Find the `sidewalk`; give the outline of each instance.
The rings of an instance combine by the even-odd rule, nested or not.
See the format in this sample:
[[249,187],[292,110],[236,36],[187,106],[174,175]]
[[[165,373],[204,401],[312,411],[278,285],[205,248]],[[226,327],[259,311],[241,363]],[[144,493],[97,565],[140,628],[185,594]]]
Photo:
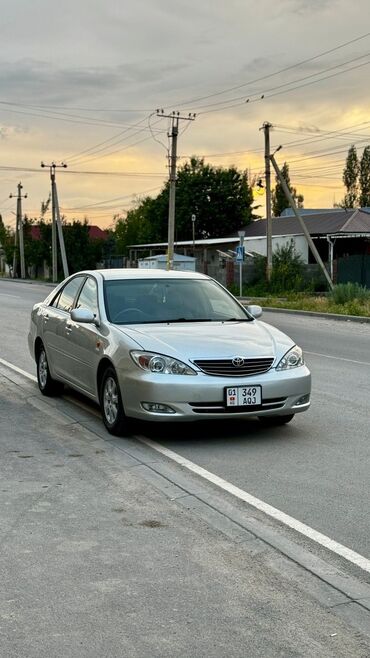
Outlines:
[[222,524],[211,507],[206,515],[195,494],[207,485],[194,477],[191,483],[192,495],[187,492],[186,475],[179,469],[177,484],[158,474],[174,467],[163,457],[133,439],[114,439],[105,432],[99,419],[63,399],[50,400],[42,399],[33,383],[3,368],[0,373],[0,531],[1,545],[0,654],[7,658],[230,658],[282,657],[365,658],[370,655],[370,638],[337,613],[344,608],[342,594],[328,588],[270,546],[230,521]]

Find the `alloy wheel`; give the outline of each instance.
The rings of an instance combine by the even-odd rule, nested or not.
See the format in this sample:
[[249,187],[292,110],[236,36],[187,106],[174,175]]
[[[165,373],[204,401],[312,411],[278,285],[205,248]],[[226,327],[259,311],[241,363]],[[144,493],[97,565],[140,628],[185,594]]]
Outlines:
[[40,353],[38,364],[38,368],[39,380],[41,388],[43,389],[45,388],[47,384],[48,374],[48,365],[46,355],[44,350],[43,349]]
[[103,397],[103,401],[104,413],[107,420],[110,425],[113,425],[117,419],[119,411],[119,399],[116,381],[112,376],[108,376],[106,380],[104,386]]

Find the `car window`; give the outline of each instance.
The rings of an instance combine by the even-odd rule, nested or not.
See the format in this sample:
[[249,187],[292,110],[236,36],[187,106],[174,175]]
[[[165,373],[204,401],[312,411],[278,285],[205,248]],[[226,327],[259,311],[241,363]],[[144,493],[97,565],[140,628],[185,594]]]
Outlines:
[[138,323],[186,321],[225,321],[238,319],[246,321],[252,319],[245,310],[241,308],[233,297],[214,281],[207,279],[203,280],[195,279],[135,279],[105,281],[104,286],[105,303],[108,320],[116,324],[131,324]]
[[75,297],[84,278],[85,277],[79,276],[69,281],[55,300],[56,303],[52,303],[54,307],[55,305],[58,309],[70,312],[71,308],[72,308]]
[[92,277],[88,277],[85,282],[78,297],[76,305],[77,308],[84,308],[89,310],[93,312],[96,317],[98,313],[97,294],[97,285],[96,281]]

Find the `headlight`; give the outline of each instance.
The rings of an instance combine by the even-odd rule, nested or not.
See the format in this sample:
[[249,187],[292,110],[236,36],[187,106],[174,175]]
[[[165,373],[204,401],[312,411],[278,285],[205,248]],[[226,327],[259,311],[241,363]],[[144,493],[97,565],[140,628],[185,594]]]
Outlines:
[[285,370],[293,368],[300,366],[304,364],[304,360],[303,353],[300,347],[295,346],[289,350],[280,361],[276,367],[276,370]]
[[144,370],[149,372],[162,374],[189,375],[194,375],[198,374],[194,370],[184,363],[176,359],[166,356],[150,352],[132,351],[131,356],[137,365]]

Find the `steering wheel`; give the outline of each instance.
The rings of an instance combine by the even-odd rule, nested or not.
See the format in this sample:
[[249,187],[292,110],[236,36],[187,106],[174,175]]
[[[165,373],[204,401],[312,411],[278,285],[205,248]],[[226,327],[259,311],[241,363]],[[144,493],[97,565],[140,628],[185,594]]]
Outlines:
[[134,307],[129,307],[122,310],[113,318],[113,322],[114,322],[118,321],[121,317],[129,313],[135,313],[140,315],[138,316],[143,316],[147,315],[144,311],[138,308]]

